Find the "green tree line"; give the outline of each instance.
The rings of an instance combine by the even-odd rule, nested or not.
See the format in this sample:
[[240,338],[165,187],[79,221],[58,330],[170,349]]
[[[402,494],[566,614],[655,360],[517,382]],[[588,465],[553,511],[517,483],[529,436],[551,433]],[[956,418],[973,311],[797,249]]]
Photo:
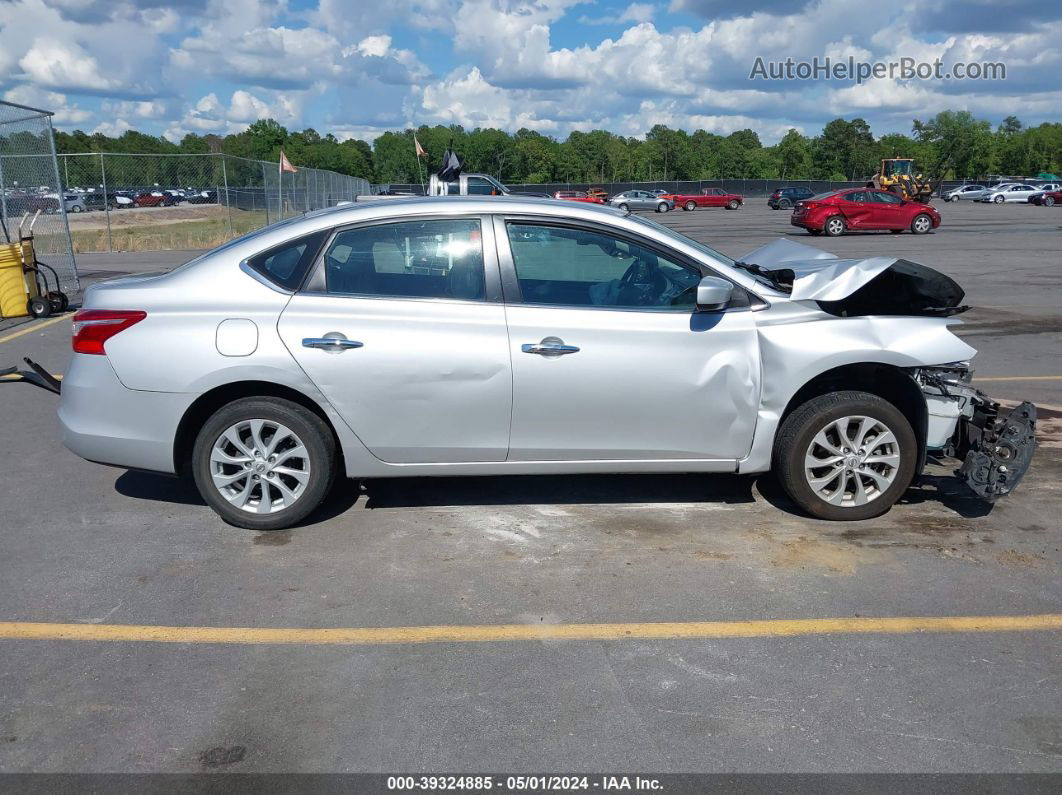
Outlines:
[[[876,138],[864,118],[833,119],[815,136],[805,136],[793,128],[774,146],[764,146],[755,132],[747,128],[724,136],[700,130],[689,132],[656,125],[642,138],[620,136],[604,130],[571,133],[563,141],[525,128],[513,133],[491,128],[466,129],[458,125],[426,127],[382,133],[371,146],[360,140],[340,141],[330,134],[322,135],[313,129],[291,132],[272,119],[258,121],[242,132],[225,136],[188,134],[178,143],[131,130],[115,138],[81,131],[55,133],[59,153],[98,152],[178,154],[223,153],[246,158],[277,161],[281,147],[293,164],[362,177],[377,183],[419,183],[439,164],[446,148],[451,145],[465,158],[466,170],[489,173],[508,183],[653,181],[728,178],[858,180],[874,174],[882,157],[914,157],[919,171],[934,179],[974,177],[990,174],[1033,175],[1041,172],[1062,173],[1062,123],[1045,123],[1028,128],[1012,115],[996,128],[964,111],[944,111],[927,120],[913,120],[911,134],[889,133]],[[175,184],[217,183],[217,175],[204,173],[197,182],[195,173]],[[429,156],[416,158],[413,134]]]

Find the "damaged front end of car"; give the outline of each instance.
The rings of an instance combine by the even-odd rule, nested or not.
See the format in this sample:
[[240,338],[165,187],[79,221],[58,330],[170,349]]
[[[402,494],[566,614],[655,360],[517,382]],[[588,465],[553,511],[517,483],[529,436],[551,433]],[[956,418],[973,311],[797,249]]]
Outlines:
[[922,389],[927,405],[927,449],[960,460],[961,464],[955,473],[979,497],[991,503],[1013,491],[1029,468],[1036,446],[1036,406],[1026,401],[1008,411],[997,402],[971,385],[972,372],[966,362],[943,366],[918,368],[911,374]]
[[[941,324],[967,310],[964,291],[952,278],[929,267],[896,257],[880,256],[845,260],[820,249],[781,239],[746,254],[735,266],[756,276],[795,302],[813,306],[830,316],[830,334],[816,336],[815,345],[834,345],[838,349],[880,348],[885,352],[935,363],[950,355],[971,356],[976,352],[965,344],[961,353],[942,343],[940,334],[929,334],[925,319],[934,318]],[[966,360],[951,363],[900,367],[914,380],[925,400],[925,452],[961,461],[955,473],[978,497],[991,502],[1012,492],[1027,471],[1036,448],[1036,407],[1028,401],[1007,409],[972,385],[972,370]],[[786,337],[792,336],[791,326],[786,328]],[[844,322],[839,328],[833,318]],[[942,331],[937,322],[931,328]]]

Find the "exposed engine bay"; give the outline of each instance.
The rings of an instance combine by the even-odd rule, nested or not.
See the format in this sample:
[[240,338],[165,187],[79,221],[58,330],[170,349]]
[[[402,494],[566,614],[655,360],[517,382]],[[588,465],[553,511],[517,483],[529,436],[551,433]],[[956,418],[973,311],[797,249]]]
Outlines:
[[950,366],[916,369],[913,375],[925,395],[928,409],[927,447],[963,461],[955,474],[966,483],[977,496],[989,502],[1008,494],[1016,487],[1028,469],[1036,448],[1036,407],[1027,401],[1005,414],[1001,406],[970,384],[972,372],[964,362]]

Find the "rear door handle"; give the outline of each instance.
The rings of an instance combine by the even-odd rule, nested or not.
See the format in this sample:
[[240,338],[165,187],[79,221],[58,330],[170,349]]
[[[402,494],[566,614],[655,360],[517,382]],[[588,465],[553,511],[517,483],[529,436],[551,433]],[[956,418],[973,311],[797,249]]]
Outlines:
[[560,356],[575,353],[581,351],[578,347],[564,344],[563,341],[555,337],[548,337],[537,343],[526,343],[521,346],[522,352],[547,356]]
[[331,353],[339,353],[349,349],[364,347],[362,342],[348,339],[337,333],[330,333],[337,336],[326,336],[318,338],[303,338],[302,343],[302,347],[319,349]]

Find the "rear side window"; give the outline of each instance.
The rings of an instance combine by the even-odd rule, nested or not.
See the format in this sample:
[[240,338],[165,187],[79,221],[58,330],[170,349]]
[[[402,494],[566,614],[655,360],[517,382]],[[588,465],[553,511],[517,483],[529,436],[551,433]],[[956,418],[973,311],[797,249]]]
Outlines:
[[448,219],[379,224],[340,231],[329,246],[324,257],[327,292],[334,294],[379,296],[405,298],[446,298],[464,300],[483,300],[485,296],[484,261],[479,219]]
[[314,259],[329,230],[321,230],[274,247],[246,260],[249,266],[270,281],[288,290],[297,290]]

